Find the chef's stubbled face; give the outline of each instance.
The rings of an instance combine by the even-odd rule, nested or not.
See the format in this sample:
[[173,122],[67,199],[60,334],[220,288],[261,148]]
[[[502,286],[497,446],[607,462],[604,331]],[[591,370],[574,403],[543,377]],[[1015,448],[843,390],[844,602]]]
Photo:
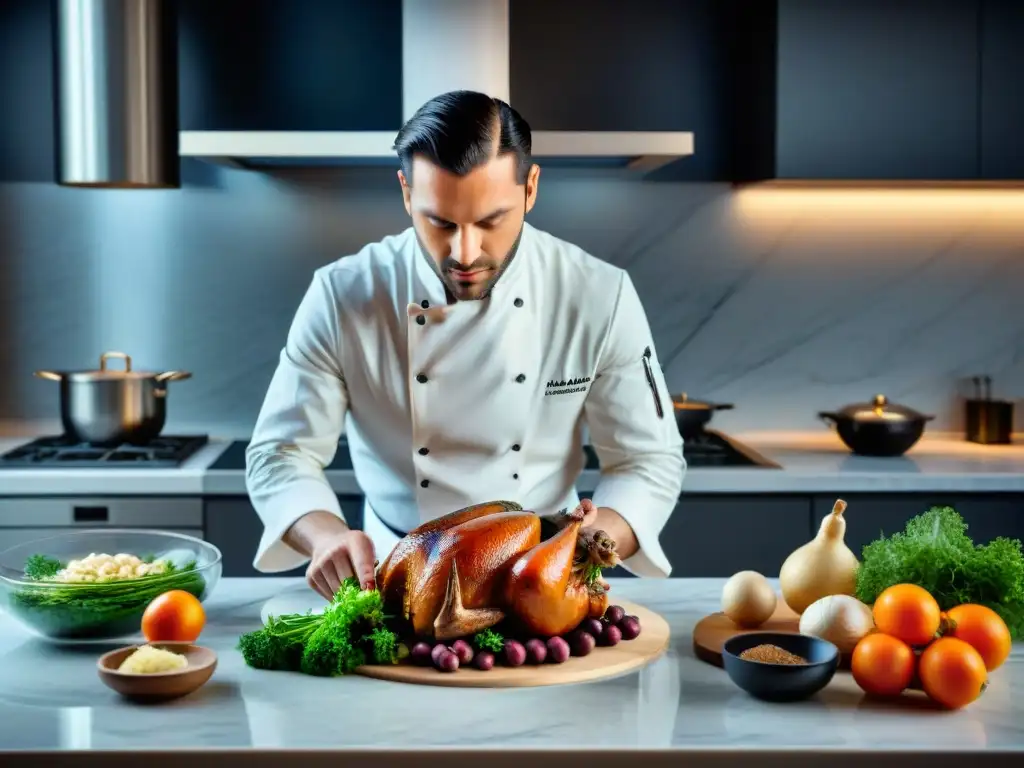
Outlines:
[[526,214],[535,203],[539,166],[533,166],[525,185],[516,183],[515,158],[512,154],[495,158],[461,177],[444,170],[423,158],[414,157],[412,169],[412,185],[399,173],[406,208],[410,215],[421,246],[431,259],[442,281],[457,300],[473,300],[486,296],[516,248]]

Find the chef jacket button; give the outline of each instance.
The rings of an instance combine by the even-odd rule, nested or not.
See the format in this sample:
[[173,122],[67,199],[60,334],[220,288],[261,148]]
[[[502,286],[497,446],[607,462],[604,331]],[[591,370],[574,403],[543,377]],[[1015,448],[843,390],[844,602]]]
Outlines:
[[425,309],[429,308],[429,301],[427,300],[422,300],[421,303],[421,307]]
[[429,480],[425,479],[421,480],[420,485],[423,488],[427,488],[429,485]]
[[423,373],[419,373],[416,377],[417,382],[421,383],[425,383],[428,381],[428,377],[424,374]]
[[416,317],[416,320],[417,324],[422,325],[426,324],[426,319],[424,315],[420,315]]
[[519,477],[518,473],[514,473],[512,478],[518,480],[519,478]]
[[514,303],[514,306],[518,308],[522,307],[524,302],[521,298],[516,298],[513,303]]
[[521,447],[519,444],[513,444],[512,446],[512,450],[517,452],[520,451]]
[[425,456],[429,453],[429,449],[425,447],[422,447],[418,449],[418,453],[421,455]]
[[517,376],[515,380],[517,383],[521,383],[525,382],[526,378],[525,374],[522,374],[522,373]]

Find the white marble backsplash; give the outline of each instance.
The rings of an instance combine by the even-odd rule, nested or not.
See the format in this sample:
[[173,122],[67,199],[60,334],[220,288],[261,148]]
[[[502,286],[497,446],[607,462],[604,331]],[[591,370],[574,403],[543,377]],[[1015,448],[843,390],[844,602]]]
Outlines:
[[[1024,388],[1024,190],[735,189],[726,185],[651,183],[563,171],[544,173],[532,223],[629,270],[645,303],[670,387],[697,397],[735,403],[735,410],[718,413],[714,423],[727,431],[823,429],[815,414],[879,394],[937,416],[934,429],[957,429],[961,422],[959,403],[973,374],[991,375],[994,395],[1018,399]],[[169,426],[205,424],[212,430],[244,434],[254,420],[293,312],[314,268],[408,224],[393,173],[380,169],[274,177],[189,164],[186,189],[175,191],[71,190],[43,184],[0,184],[0,420],[54,419],[58,403],[56,385],[32,377],[34,369],[93,367],[104,349],[128,351],[142,368],[191,370],[195,378],[171,385]]]

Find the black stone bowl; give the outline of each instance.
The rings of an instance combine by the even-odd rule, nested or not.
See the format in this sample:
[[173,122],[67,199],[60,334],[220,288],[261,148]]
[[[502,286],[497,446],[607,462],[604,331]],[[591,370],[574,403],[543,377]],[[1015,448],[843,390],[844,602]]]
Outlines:
[[[830,642],[814,637],[797,633],[773,632],[749,632],[732,637],[724,643],[722,656],[725,670],[734,683],[754,697],[767,701],[788,702],[804,699],[816,694],[830,682],[838,668],[839,660],[838,648]],[[743,651],[762,644],[771,644],[807,659],[808,663],[795,665],[767,663],[739,658]]]

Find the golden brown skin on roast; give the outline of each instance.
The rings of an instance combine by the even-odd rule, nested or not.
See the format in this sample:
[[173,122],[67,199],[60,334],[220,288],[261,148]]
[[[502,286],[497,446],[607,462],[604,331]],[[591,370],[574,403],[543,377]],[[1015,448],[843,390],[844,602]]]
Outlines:
[[[379,567],[376,575],[377,587],[381,592],[385,604],[401,605],[406,592],[407,573],[409,582],[417,581],[439,534],[462,523],[491,514],[509,511],[521,511],[521,507],[513,502],[496,501],[467,507],[423,524],[414,529],[399,541],[385,560]],[[408,612],[403,608],[402,616]]]
[[601,587],[585,582],[586,563],[593,562],[603,566],[616,564],[614,545],[603,533],[581,534],[583,514],[580,508],[562,518],[563,526],[554,536],[542,543],[540,517],[511,502],[498,501],[462,509],[420,526],[402,539],[378,570],[377,581],[387,611],[408,619],[415,636],[444,641],[474,634],[510,616],[526,630],[539,635],[560,634],[574,628],[587,616],[600,617],[607,606],[607,597]]
[[573,629],[588,615],[590,604],[589,591],[581,579],[576,577],[572,567],[582,518],[572,522],[552,537],[529,550],[513,563],[505,583],[504,601],[515,618],[529,631],[542,636],[555,636]]
[[[396,547],[379,569],[377,579],[386,608],[410,620],[415,635],[443,640],[468,635],[494,625],[504,617],[496,590],[511,560],[540,542],[540,519],[511,502],[494,502],[463,509],[429,522],[409,533]],[[451,605],[440,622],[453,570],[452,562],[457,563],[453,600],[457,595],[462,610],[454,614]]]

